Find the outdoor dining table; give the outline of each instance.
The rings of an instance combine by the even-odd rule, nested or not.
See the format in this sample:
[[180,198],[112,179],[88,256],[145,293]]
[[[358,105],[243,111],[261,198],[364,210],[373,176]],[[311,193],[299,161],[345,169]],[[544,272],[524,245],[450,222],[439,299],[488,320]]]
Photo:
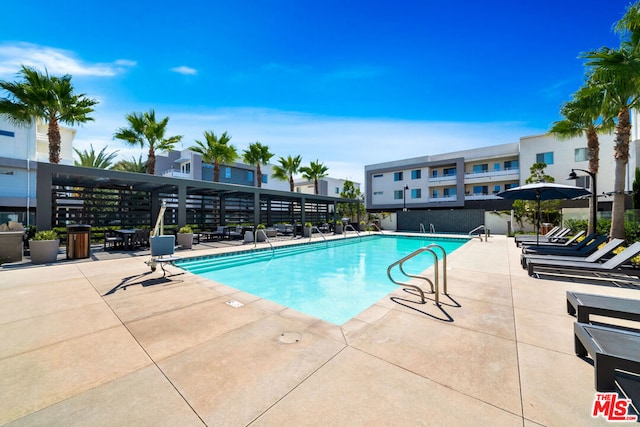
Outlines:
[[127,250],[133,250],[134,246],[133,241],[134,236],[136,232],[134,229],[120,229],[118,230],[114,230],[115,233],[122,237],[123,241],[123,247]]

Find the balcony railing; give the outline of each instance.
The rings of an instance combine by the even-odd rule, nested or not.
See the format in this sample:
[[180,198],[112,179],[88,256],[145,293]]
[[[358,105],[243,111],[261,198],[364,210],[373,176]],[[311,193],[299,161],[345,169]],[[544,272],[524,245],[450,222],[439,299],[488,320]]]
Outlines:
[[187,179],[191,179],[192,177],[190,173],[186,173],[178,171],[174,169],[170,169],[162,173],[162,176],[166,177],[170,177]]
[[475,172],[470,172],[472,173],[465,172],[465,179],[481,179],[491,177],[499,177],[512,176],[514,175],[519,176],[519,168],[515,168],[513,169],[509,169],[497,171]]
[[456,195],[452,196],[447,196],[431,197],[427,200],[431,203],[432,202],[436,203],[443,202],[447,202],[456,201],[458,200]]
[[452,181],[456,180],[457,175],[453,174],[454,175],[446,175],[438,176],[434,177],[432,176],[428,178],[428,182],[435,182],[448,181]]
[[482,193],[472,193],[474,194],[469,194],[465,195],[465,200],[488,200],[499,199],[501,198],[494,194]]

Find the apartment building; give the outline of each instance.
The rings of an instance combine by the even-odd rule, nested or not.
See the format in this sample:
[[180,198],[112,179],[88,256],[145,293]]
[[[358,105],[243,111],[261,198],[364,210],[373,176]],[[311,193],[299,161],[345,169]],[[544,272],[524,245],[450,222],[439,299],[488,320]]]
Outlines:
[[[35,122],[25,126],[17,126],[13,124],[4,117],[0,115],[0,224],[10,220],[20,222],[27,225],[34,224],[36,200],[36,174],[37,162],[48,162],[49,156],[48,130],[45,124]],[[73,140],[76,134],[74,129],[60,127],[61,139],[60,164],[73,165]]]
[[[340,193],[342,193],[344,189],[345,179],[339,179],[328,177],[326,177],[319,180],[318,185],[319,195],[334,197],[340,197]],[[296,192],[307,194],[315,194],[315,185],[313,181],[309,181],[302,179],[304,180],[298,180],[294,182],[294,188]],[[355,188],[360,190],[360,183],[353,182]]]
[[[365,166],[366,208],[371,211],[425,210],[444,208],[508,209],[512,202],[498,198],[497,193],[523,184],[530,175],[530,168],[534,163],[543,162],[547,164],[544,172],[554,178],[556,183],[583,186],[591,190],[592,184],[587,173],[576,171],[579,181],[568,181],[572,169],[589,169],[586,137],[580,137],[562,140],[548,134],[522,137],[519,142],[393,161]],[[610,202],[612,198],[606,194],[613,192],[615,163],[613,154],[614,134],[600,135],[600,168],[597,177],[598,202]],[[636,139],[631,142],[625,189],[631,191],[638,159],[640,140]]]

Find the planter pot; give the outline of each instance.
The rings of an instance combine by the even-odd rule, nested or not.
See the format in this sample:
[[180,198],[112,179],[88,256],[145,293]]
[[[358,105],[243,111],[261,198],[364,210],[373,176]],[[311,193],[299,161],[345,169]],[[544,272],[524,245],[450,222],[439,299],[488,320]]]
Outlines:
[[193,238],[194,234],[192,233],[178,233],[177,236],[177,243],[181,248],[186,249],[192,249],[193,243]]
[[9,263],[22,261],[23,251],[23,237],[25,233],[24,231],[7,231],[5,232],[0,232],[0,263]]
[[263,242],[266,240],[265,237],[266,231],[263,229],[259,229],[257,230],[256,231],[256,240],[259,242]]
[[311,237],[312,234],[311,227],[304,227],[303,230],[303,237]]
[[343,234],[343,225],[341,224],[336,224],[334,233],[337,234]]
[[364,224],[360,224],[359,227],[359,231],[366,231],[366,225]]
[[44,264],[56,262],[59,246],[60,239],[54,240],[29,240],[29,246],[32,264]]

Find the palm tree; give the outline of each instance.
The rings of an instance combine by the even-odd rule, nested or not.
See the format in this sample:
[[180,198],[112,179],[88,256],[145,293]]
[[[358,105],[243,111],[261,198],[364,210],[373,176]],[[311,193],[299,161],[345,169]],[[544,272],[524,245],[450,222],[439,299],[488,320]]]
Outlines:
[[70,75],[65,75],[61,77],[51,76],[45,70],[44,74],[31,67],[23,66],[18,74],[25,80],[21,82],[14,82],[0,81],[0,87],[9,93],[8,97],[0,98],[0,114],[5,115],[16,125],[26,125],[32,123],[33,119],[40,119],[48,124],[49,156],[49,163],[60,163],[60,156],[61,140],[59,123],[74,125],[94,120],[88,115],[94,111],[92,107],[99,102],[88,97],[84,94],[75,94]]
[[114,135],[114,138],[122,140],[132,145],[148,146],[147,173],[152,175],[155,174],[156,150],[163,151],[168,151],[174,148],[175,144],[179,142],[183,137],[179,135],[165,138],[165,131],[170,117],[166,117],[158,122],[156,121],[155,112],[152,108],[149,112],[141,113],[132,113],[127,115],[126,119],[129,123],[129,128],[119,128]]
[[213,131],[204,131],[205,142],[195,141],[196,145],[191,147],[190,150],[201,155],[204,163],[212,163],[214,167],[213,174],[213,182],[219,182],[220,165],[233,163],[238,157],[237,148],[229,143],[231,137],[226,131],[217,137]]
[[80,151],[76,148],[73,149],[80,160],[74,160],[74,165],[79,166],[102,169],[106,169],[110,167],[114,158],[117,156],[118,151],[107,153],[105,151],[107,147],[103,147],[97,155],[91,143],[89,152],[86,150]]
[[290,187],[290,191],[294,192],[294,184],[293,175],[299,172],[300,165],[302,160],[300,155],[293,157],[289,155],[286,159],[282,157],[279,158],[280,165],[275,165],[272,170],[273,170],[273,177],[279,180],[284,181],[289,181]]
[[618,49],[612,49],[605,47],[598,50],[585,53],[581,55],[588,60],[586,65],[590,67],[593,84],[600,86],[605,94],[606,111],[614,111],[610,118],[617,117],[614,144],[614,152],[615,164],[612,215],[610,238],[625,238],[624,221],[624,196],[626,176],[626,166],[628,162],[630,134],[631,130],[630,109],[640,106],[640,2],[630,6],[624,16],[616,25],[616,31],[622,34],[625,38]]
[[248,164],[256,166],[256,172],[257,186],[261,189],[262,179],[261,164],[267,164],[273,156],[274,154],[269,151],[269,146],[263,145],[258,141],[254,143],[250,144],[248,148],[243,152],[243,161]]
[[305,166],[300,168],[299,170],[302,174],[303,178],[307,179],[309,181],[314,181],[314,187],[316,196],[319,194],[319,180],[327,176],[328,167],[321,163],[317,161],[311,161],[309,166]]
[[[564,119],[553,124],[550,132],[562,140],[586,135],[589,164],[589,171],[596,176],[599,170],[599,142],[598,133],[611,131],[615,125],[609,116],[602,120],[605,94],[601,87],[589,81],[573,95],[573,99],[562,106],[561,113]],[[595,232],[597,224],[593,223],[590,215],[588,231],[589,234]],[[590,197],[590,206],[595,200]],[[594,205],[589,207],[594,210]]]
[[147,169],[147,162],[142,160],[142,155],[140,155],[138,159],[132,156],[131,160],[121,160],[115,163],[111,169],[118,171],[130,172],[139,173],[146,173]]

